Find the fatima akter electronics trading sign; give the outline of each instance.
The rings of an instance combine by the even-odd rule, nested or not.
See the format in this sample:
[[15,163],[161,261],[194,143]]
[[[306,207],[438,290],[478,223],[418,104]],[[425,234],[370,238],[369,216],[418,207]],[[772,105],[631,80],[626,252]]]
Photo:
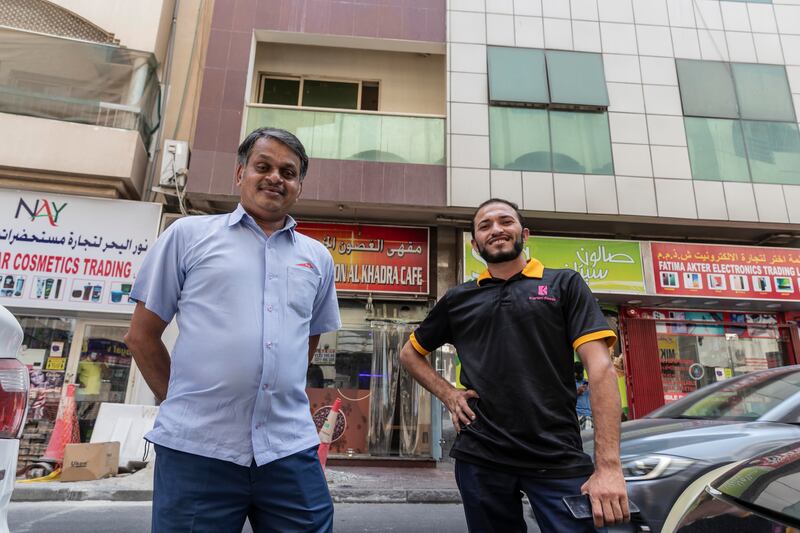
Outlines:
[[789,300],[800,301],[800,250],[796,249],[653,242],[651,248],[656,294],[746,299],[779,300]]

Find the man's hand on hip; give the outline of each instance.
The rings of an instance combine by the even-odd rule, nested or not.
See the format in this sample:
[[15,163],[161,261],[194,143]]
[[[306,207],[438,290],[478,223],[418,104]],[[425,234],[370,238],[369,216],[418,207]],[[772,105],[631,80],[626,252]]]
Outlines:
[[620,468],[598,468],[581,488],[581,493],[589,495],[592,509],[594,524],[597,528],[629,521],[630,517],[625,481]]
[[471,410],[466,401],[471,398],[477,398],[480,396],[473,390],[463,390],[452,388],[446,396],[442,399],[446,406],[450,412],[452,422],[457,432],[461,432],[461,426],[469,425],[476,417],[475,413]]

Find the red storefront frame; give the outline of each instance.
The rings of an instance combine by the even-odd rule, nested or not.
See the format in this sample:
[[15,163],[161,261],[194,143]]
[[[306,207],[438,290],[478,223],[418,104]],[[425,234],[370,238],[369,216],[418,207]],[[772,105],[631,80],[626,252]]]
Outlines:
[[[657,331],[657,324],[679,324],[727,327],[742,327],[742,323],[726,322],[713,322],[645,317],[639,308],[624,308],[620,308],[620,333],[624,352],[627,395],[629,410],[629,417],[633,419],[640,418],[665,404],[661,364],[659,354]],[[800,318],[800,311],[791,313],[773,313],[777,318],[777,324],[772,325],[781,331],[787,343],[787,364],[798,364],[800,360],[800,334],[797,329]],[[665,309],[665,312],[674,311]]]

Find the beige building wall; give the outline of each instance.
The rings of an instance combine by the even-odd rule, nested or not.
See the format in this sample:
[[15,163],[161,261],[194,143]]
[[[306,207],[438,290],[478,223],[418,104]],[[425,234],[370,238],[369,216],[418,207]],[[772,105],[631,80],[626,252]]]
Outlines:
[[[0,138],[5,139],[0,145],[0,160],[3,166],[12,169],[22,169],[19,174],[55,174],[73,180],[83,186],[94,185],[99,187],[105,181],[105,188],[114,188],[120,182],[130,191],[141,191],[147,157],[138,131],[113,128],[106,128],[68,122],[0,113]],[[2,171],[3,178],[15,176],[14,170]],[[88,183],[86,177],[96,178]],[[42,147],[33,151],[31,147]]]
[[445,84],[445,57],[441,55],[376,51],[345,48],[333,48],[260,42],[257,47],[250,102],[258,102],[260,75],[264,73],[348,80],[380,81],[379,110],[384,112],[444,115],[446,111]]
[[160,63],[164,61],[175,0],[49,0],[56,4],[62,6],[105,30],[114,34],[122,46],[132,49],[153,52]]
[[[191,141],[202,77],[202,68],[210,30],[210,22],[214,4],[212,0],[70,0],[53,0],[57,4],[82,17],[106,31],[113,33],[122,47],[154,53],[158,63],[158,75],[161,82],[164,105],[159,132],[154,135],[157,145],[152,152],[153,160],[148,164],[146,148],[138,141],[139,149],[129,152],[132,145],[117,146],[117,138],[138,135],[135,131],[125,132],[103,128],[88,128],[84,125],[65,123],[56,125],[59,135],[71,129],[70,137],[82,146],[97,146],[89,157],[80,158],[66,168],[60,168],[62,172],[97,176],[124,177],[143,199],[149,199],[147,188],[158,184],[164,139]],[[80,70],[84,66],[79,60],[65,66],[63,75],[88,79],[88,75]],[[18,163],[38,171],[50,172],[48,161]],[[167,65],[173,14],[176,18],[169,71]],[[38,121],[28,119],[23,131],[39,128]],[[103,161],[114,161],[113,170]]]
[[196,118],[199,94],[202,80],[202,70],[210,29],[210,24],[213,7],[213,2],[201,0],[180,0],[173,47],[171,73],[167,82],[166,107],[162,121],[164,129],[162,139],[175,139],[189,141],[194,129],[193,125]]

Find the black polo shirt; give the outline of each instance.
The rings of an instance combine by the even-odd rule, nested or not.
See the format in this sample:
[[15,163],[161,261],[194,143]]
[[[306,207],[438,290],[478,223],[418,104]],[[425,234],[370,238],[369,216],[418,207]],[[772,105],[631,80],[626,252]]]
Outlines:
[[459,433],[450,455],[454,458],[515,473],[541,477],[574,477],[591,474],[593,467],[591,458],[583,452],[576,412],[577,395],[574,378],[573,350],[585,342],[604,338],[612,346],[617,337],[609,327],[591,291],[579,274],[573,270],[544,268],[538,260],[532,258],[523,271],[507,280],[492,278],[487,270],[476,280],[452,288],[437,303],[411,337],[412,346],[424,356],[447,342],[456,347],[461,364],[461,383],[477,392],[481,397],[468,402],[478,418]]

